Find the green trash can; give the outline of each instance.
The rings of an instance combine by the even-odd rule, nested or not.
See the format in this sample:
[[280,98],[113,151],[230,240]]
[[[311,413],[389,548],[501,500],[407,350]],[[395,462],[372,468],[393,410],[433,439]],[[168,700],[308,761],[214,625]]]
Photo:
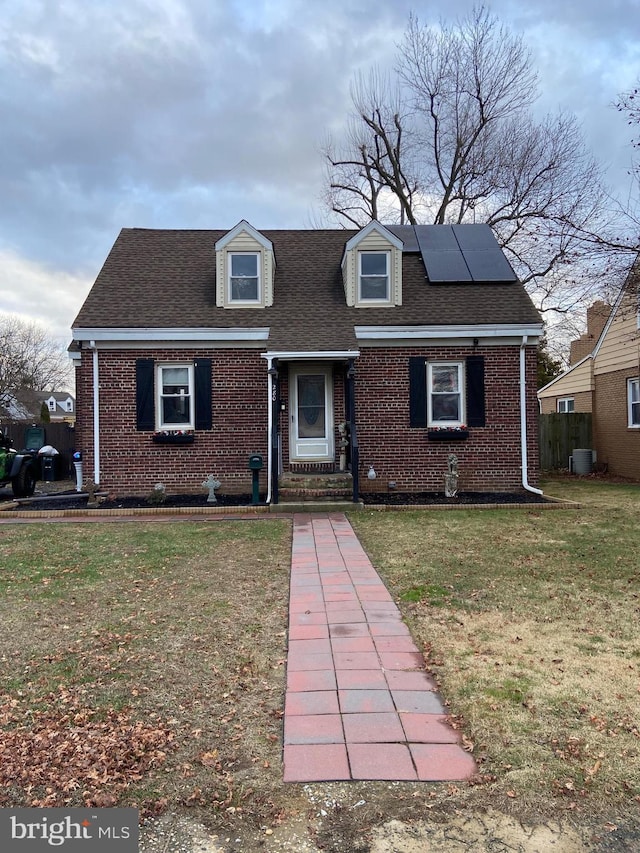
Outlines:
[[259,454],[252,454],[249,458],[249,468],[252,472],[252,504],[255,505],[259,503],[259,474],[263,467],[263,457]]

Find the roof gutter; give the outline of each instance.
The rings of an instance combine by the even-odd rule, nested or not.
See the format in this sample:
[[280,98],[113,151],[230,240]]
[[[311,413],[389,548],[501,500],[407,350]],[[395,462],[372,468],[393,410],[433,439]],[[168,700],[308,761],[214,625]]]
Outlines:
[[95,484],[99,486],[100,480],[100,435],[99,431],[100,427],[99,390],[99,374],[98,351],[95,340],[89,340],[88,347],[92,350],[93,368],[93,432],[94,454],[94,474],[93,479]]
[[530,485],[528,481],[527,429],[526,412],[526,348],[528,337],[526,334],[522,336],[522,342],[520,348],[520,403],[521,445],[522,485],[524,489],[538,495],[544,495],[541,490]]

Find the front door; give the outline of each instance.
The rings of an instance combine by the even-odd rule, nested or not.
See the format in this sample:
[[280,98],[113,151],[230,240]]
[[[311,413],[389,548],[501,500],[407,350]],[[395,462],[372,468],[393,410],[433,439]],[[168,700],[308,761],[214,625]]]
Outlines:
[[299,462],[304,461],[332,461],[334,457],[333,414],[332,400],[333,396],[332,375],[331,367],[306,365],[290,368],[290,460]]

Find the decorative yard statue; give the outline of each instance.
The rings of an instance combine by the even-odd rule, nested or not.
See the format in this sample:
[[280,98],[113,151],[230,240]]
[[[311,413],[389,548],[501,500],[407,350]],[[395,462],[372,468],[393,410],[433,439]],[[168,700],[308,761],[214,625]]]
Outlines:
[[349,444],[347,423],[344,421],[338,424],[340,457],[339,455],[339,468],[340,472],[346,471],[346,464],[347,448]]
[[456,454],[448,454],[448,471],[445,475],[445,496],[448,498],[456,497],[458,488],[458,462]]
[[206,480],[202,484],[203,487],[208,489],[209,493],[207,499],[207,503],[217,503],[217,499],[215,494],[215,490],[221,486],[221,482],[215,478],[213,474],[209,474]]

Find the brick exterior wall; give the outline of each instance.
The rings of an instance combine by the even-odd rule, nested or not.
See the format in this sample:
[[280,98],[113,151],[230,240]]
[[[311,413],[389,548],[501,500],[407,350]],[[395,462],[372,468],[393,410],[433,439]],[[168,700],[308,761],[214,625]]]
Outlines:
[[[469,347],[441,347],[406,349],[363,349],[357,362],[356,401],[361,467],[361,491],[386,491],[390,480],[395,482],[397,491],[443,491],[448,455],[454,452],[458,458],[459,489],[466,491],[519,491],[522,487],[521,470],[519,380],[519,346],[495,346],[472,351]],[[408,358],[414,355],[436,360],[462,361],[473,352],[485,357],[486,426],[471,428],[468,440],[449,442],[432,442],[427,439],[427,428],[410,428],[408,405]],[[528,480],[531,485],[537,485],[538,469],[536,374],[536,347],[526,347],[528,459]],[[378,476],[372,482],[366,477],[370,464]]]
[[627,390],[627,379],[639,377],[637,368],[597,375],[595,381],[593,424],[594,436],[594,446],[598,448],[598,463],[607,464],[608,472],[614,475],[636,480],[640,480],[640,429],[628,427]]
[[557,403],[558,399],[562,399],[568,397],[573,397],[574,401],[574,411],[577,413],[587,413],[592,411],[592,393],[588,391],[575,393],[558,395],[557,397],[545,397],[540,400],[542,414],[552,414],[557,412]]
[[[212,472],[222,483],[221,492],[251,494],[251,473],[248,468],[248,456],[254,453],[262,453],[266,468],[260,475],[261,490],[266,492],[267,428],[267,396],[266,363],[257,350],[224,349],[213,352],[207,349],[179,350],[99,350],[100,414],[100,485],[121,495],[133,494],[148,495],[159,481],[171,492],[198,493],[205,478]],[[162,445],[152,443],[153,431],[138,432],[136,428],[136,358],[152,358],[166,362],[186,362],[202,357],[212,358],[212,397],[213,423],[211,432],[197,431],[193,445]],[[78,416],[76,429],[78,449],[83,451],[85,477],[93,478],[94,463],[92,438],[93,426],[92,353],[83,349],[81,366],[77,371]]]
[[[260,477],[261,491],[266,491],[267,438],[267,382],[266,363],[257,350],[225,349],[216,351],[196,349],[190,350],[99,350],[101,443],[100,448],[101,486],[118,494],[149,494],[156,483],[162,482],[170,492],[198,493],[206,476],[212,472],[222,483],[221,492],[251,493],[250,453],[262,453],[266,466]],[[396,491],[443,491],[448,453],[457,454],[460,491],[517,491],[521,489],[519,346],[494,346],[478,349],[442,346],[426,348],[364,348],[356,362],[356,417],[360,449],[360,490],[385,491],[390,480],[396,483]],[[135,359],[152,357],[158,361],[179,362],[212,357],[212,431],[197,431],[193,445],[159,445],[152,442],[153,431],[138,432],[136,428]],[[486,427],[472,427],[467,441],[432,442],[427,439],[427,429],[409,427],[409,356],[417,356],[437,360],[462,361],[473,353],[485,356]],[[76,429],[77,448],[83,450],[85,477],[93,477],[93,418],[92,353],[84,349],[77,375],[78,420]],[[526,347],[528,459],[530,485],[537,485],[538,474],[536,374],[536,347]],[[337,468],[339,454],[337,424],[345,419],[344,364],[334,368],[334,421]],[[280,416],[284,469],[288,469],[289,423],[287,366],[281,363],[279,395],[288,407]],[[366,476],[370,465],[376,469],[377,479],[371,482]]]

